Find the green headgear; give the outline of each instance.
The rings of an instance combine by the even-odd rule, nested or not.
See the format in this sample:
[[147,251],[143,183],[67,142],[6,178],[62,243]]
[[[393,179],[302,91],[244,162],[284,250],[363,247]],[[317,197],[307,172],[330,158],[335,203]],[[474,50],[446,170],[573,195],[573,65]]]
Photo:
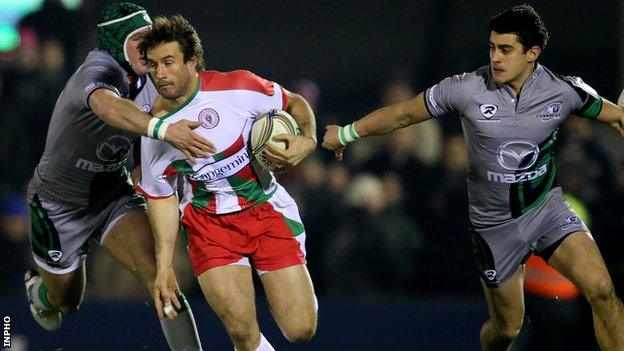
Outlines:
[[105,7],[100,16],[97,27],[97,42],[99,48],[106,51],[120,63],[124,63],[128,62],[128,57],[126,49],[126,43],[130,36],[142,29],[151,26],[152,21],[144,8],[138,5],[127,2],[110,4]]

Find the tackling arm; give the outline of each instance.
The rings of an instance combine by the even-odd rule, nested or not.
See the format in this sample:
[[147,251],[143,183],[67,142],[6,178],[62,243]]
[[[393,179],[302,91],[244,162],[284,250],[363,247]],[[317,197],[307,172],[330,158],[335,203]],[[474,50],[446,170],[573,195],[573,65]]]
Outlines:
[[624,137],[624,110],[620,107],[605,99],[603,99],[603,105],[601,111],[596,119],[600,121],[609,125],[615,129]]
[[115,93],[108,89],[101,88],[94,91],[89,97],[89,105],[95,114],[105,122],[114,127],[129,132],[146,136],[159,135],[160,139],[167,141],[173,146],[182,151],[189,160],[196,164],[194,156],[205,157],[210,153],[214,153],[216,150],[213,144],[209,141],[192,131],[200,125],[199,121],[192,122],[186,120],[182,120],[174,124],[160,126],[164,132],[159,134],[157,130],[152,131],[148,130],[152,120],[152,116],[144,112],[131,101],[120,97]]
[[[422,92],[415,97],[407,101],[399,103],[376,110],[353,123],[353,127],[357,136],[361,138],[367,136],[388,134],[400,128],[403,128],[413,124],[419,123],[431,118],[431,116],[427,110],[424,99],[424,92]],[[342,152],[345,146],[339,139],[339,131],[340,127],[336,125],[329,125],[326,128],[322,146],[327,149],[336,152],[336,156],[338,160],[342,159]]]

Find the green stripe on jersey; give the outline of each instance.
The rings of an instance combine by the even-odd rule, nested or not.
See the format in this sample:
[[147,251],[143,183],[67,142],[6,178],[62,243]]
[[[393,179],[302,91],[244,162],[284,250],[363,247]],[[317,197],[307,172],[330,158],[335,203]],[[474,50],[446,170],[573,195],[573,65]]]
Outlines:
[[590,105],[583,109],[579,111],[579,115],[582,117],[593,119],[597,118],[597,117],[601,111],[603,103],[602,99],[600,97],[596,99]]
[[293,236],[297,236],[301,234],[305,231],[304,226],[303,224],[294,220],[284,217],[284,219],[287,224],[290,228],[293,234]]

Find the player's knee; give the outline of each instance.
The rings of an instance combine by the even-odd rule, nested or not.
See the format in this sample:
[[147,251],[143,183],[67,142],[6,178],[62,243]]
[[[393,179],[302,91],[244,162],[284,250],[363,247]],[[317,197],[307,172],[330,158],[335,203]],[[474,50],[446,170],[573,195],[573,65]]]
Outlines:
[[607,302],[616,297],[613,285],[611,281],[608,277],[603,278],[595,279],[585,290],[585,294],[587,299],[592,305]]
[[517,338],[521,330],[523,322],[522,318],[511,321],[508,321],[494,326],[496,333],[500,339],[508,341],[512,341]]
[[229,335],[233,340],[236,344],[243,345],[249,345],[253,344],[254,338],[256,336],[259,334],[259,330],[255,321],[247,321],[239,319],[230,319],[224,321],[224,325]]
[[301,325],[294,328],[290,328],[289,330],[284,333],[285,337],[291,342],[296,343],[301,343],[306,342],[312,339],[316,332],[316,323],[310,324]]

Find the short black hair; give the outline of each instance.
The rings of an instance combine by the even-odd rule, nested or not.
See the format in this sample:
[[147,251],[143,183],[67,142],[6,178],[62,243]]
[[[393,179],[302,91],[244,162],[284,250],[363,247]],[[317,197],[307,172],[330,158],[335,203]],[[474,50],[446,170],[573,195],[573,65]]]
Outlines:
[[194,27],[182,16],[178,14],[169,17],[159,16],[154,19],[151,30],[145,36],[142,43],[138,46],[141,54],[146,55],[148,49],[151,49],[161,43],[178,42],[182,49],[184,62],[188,62],[189,59],[195,59],[197,63],[196,69],[199,70],[204,68],[203,50],[200,39]]
[[542,50],[546,47],[549,37],[549,33],[539,14],[529,5],[524,4],[507,9],[490,18],[488,26],[488,33],[495,32],[501,34],[516,34],[520,43],[524,46],[525,52],[530,48],[534,46],[539,46]]

